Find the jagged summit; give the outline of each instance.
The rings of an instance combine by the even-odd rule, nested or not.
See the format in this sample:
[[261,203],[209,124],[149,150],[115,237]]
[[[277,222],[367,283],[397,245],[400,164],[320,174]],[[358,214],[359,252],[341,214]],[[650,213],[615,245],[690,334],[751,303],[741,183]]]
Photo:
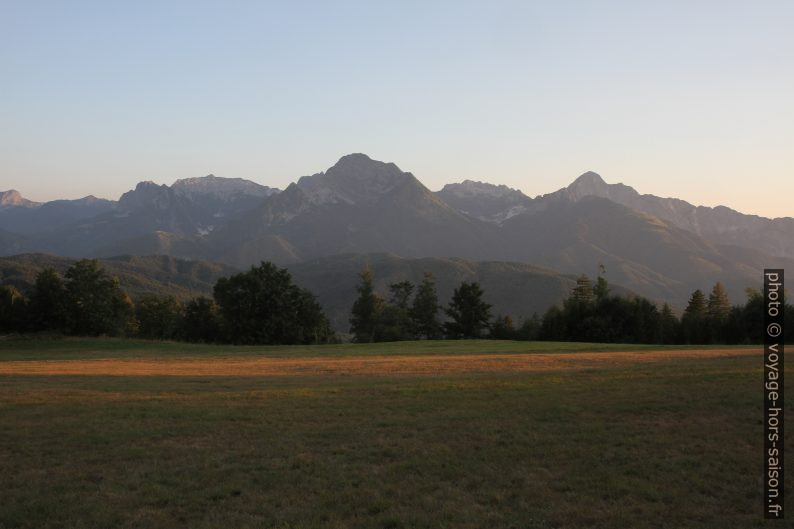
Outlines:
[[136,184],[135,189],[124,193],[119,200],[119,206],[122,210],[126,210],[150,207],[154,207],[158,209],[168,209],[171,204],[170,188],[165,185],[159,185],[152,181],[142,181]]
[[254,182],[240,178],[224,178],[210,174],[203,177],[197,177],[181,179],[175,181],[171,188],[178,193],[184,195],[196,195],[200,194],[209,195],[214,195],[220,198],[225,199],[235,195],[250,195],[258,197],[266,197],[279,191],[278,190],[267,186],[263,186]]
[[311,203],[318,204],[336,203],[363,204],[372,203],[402,185],[412,182],[423,188],[422,184],[410,173],[403,172],[393,163],[374,160],[365,154],[355,153],[344,156],[334,165],[326,171],[309,176],[301,177],[296,185],[306,196]]
[[81,256],[148,252],[222,261],[242,268],[265,259],[282,264],[345,253],[388,252],[404,257],[458,257],[532,262],[573,274],[590,271],[594,263],[603,262],[610,273],[609,280],[655,298],[685,303],[692,290],[720,277],[736,296],[742,296],[743,288],[757,280],[759,267],[767,264],[782,267],[787,263],[776,258],[794,257],[794,219],[773,220],[739,214],[726,208],[698,207],[680,200],[643,195],[623,184],[609,184],[589,170],[558,191],[532,199],[506,186],[467,180],[431,193],[417,178],[394,164],[375,160],[359,152],[340,157],[330,168],[299,180],[281,192],[264,197],[245,191],[263,192],[263,186],[241,179],[225,179],[214,175],[178,180],[171,186],[142,181],[119,201],[55,201],[33,207],[14,206],[25,201],[17,191],[2,193],[0,212],[0,253],[18,253],[22,250]]
[[448,184],[435,194],[443,201],[458,210],[481,220],[498,224],[509,218],[525,211],[531,200],[520,191],[504,185],[496,185],[484,182],[466,180],[460,183]]
[[511,196],[511,195],[524,196],[519,190],[514,189],[502,184],[497,185],[486,182],[476,181],[467,179],[459,183],[446,184],[439,193],[446,194],[453,194],[460,197],[474,197],[478,196],[493,197],[497,198]]

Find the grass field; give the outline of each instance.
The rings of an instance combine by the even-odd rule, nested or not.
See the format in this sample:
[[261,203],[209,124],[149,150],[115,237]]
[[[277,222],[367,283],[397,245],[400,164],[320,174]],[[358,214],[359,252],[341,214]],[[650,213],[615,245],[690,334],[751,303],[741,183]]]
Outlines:
[[762,520],[761,348],[699,349],[480,341],[261,348],[216,347],[115,340],[0,341],[0,528],[122,527],[393,528],[751,528],[768,526]]

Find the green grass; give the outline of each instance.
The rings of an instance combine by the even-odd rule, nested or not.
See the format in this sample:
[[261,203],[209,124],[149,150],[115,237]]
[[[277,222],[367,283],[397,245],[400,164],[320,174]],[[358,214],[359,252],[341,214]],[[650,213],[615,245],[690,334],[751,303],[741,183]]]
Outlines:
[[[246,346],[191,344],[178,342],[161,342],[112,338],[56,338],[50,339],[8,338],[0,340],[0,362],[12,360],[94,359],[105,358],[160,358],[253,356],[280,357],[333,357],[389,355],[439,355],[497,353],[501,354],[522,353],[557,353],[658,350],[671,349],[703,349],[711,346],[671,346],[624,344],[600,344],[577,342],[537,342],[482,340],[451,340],[354,344],[299,346]],[[742,347],[747,346],[721,346],[721,348]]]
[[[572,371],[416,377],[193,378],[187,377],[0,377],[0,528],[128,527],[373,528],[749,528],[764,527],[761,510],[761,357],[740,356],[672,361]],[[111,341],[94,343],[94,354],[109,349],[127,355],[182,354],[182,345]],[[575,353],[572,345],[471,342],[463,347],[468,352],[517,348]],[[1,350],[43,357],[81,353],[71,342]],[[416,344],[391,345],[355,347],[355,354],[415,353]],[[265,349],[197,348],[190,355],[236,352],[255,354]],[[441,355],[444,344],[423,344]],[[331,347],[329,355],[345,351]]]

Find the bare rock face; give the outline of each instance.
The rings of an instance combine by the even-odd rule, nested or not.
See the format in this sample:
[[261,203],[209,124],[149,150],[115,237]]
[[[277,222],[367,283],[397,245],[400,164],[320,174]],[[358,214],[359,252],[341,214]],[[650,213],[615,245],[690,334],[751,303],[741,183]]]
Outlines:
[[146,208],[151,208],[161,210],[166,210],[173,206],[174,199],[174,195],[168,186],[164,185],[159,185],[150,181],[138,182],[135,189],[127,192],[122,195],[119,201],[119,209],[124,212]]
[[358,153],[344,156],[333,166],[324,172],[300,178],[296,185],[303,193],[309,202],[316,205],[340,203],[364,205],[373,203],[399,186],[414,179],[413,175],[401,171],[395,164],[376,161],[363,154]]
[[17,191],[12,189],[4,192],[0,192],[0,208],[17,207],[21,207],[32,208],[40,206],[41,204],[26,199]]
[[[279,194],[269,197],[255,210],[210,236],[217,244],[217,256],[242,255],[235,250],[252,239],[289,242],[289,258],[305,259],[345,252],[391,251],[405,256],[435,256],[458,255],[476,258],[500,254],[497,228],[461,213],[438,198],[409,172],[404,172],[394,164],[373,160],[364,154],[352,154],[343,157],[327,171],[303,177]],[[248,266],[249,262],[234,262],[239,266]]]
[[195,198],[201,196],[212,196],[224,201],[231,201],[242,196],[265,198],[280,191],[277,189],[261,185],[251,181],[239,178],[222,178],[211,174],[204,177],[190,178],[178,180],[170,187],[179,195]]
[[512,217],[526,211],[531,199],[518,190],[510,188],[504,185],[495,185],[487,183],[469,180],[460,183],[448,184],[435,194],[440,199],[461,212],[484,221],[499,224]]

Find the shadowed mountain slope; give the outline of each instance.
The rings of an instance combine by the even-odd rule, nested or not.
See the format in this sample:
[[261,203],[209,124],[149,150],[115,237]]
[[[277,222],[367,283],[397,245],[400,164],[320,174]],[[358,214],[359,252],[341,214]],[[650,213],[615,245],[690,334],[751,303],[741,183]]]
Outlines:
[[[221,264],[186,260],[165,256],[118,256],[98,260],[109,275],[118,278],[122,288],[134,297],[147,293],[162,295],[170,295],[184,301],[200,295],[211,296],[213,287],[218,278],[237,272],[232,268]],[[13,285],[24,292],[30,289],[35,282],[36,275],[46,267],[54,268],[62,274],[77,260],[73,259],[42,254],[25,254],[10,257],[0,258],[0,283]]]
[[222,259],[228,255],[240,256],[233,264],[241,266],[247,265],[248,255],[241,256],[235,250],[253,238],[279,242],[289,248],[289,252],[274,256],[274,260],[283,262],[349,252],[361,253],[386,251],[408,257],[441,256],[453,255],[474,258],[494,257],[503,253],[501,234],[497,227],[462,214],[439,199],[411,174],[403,172],[394,164],[375,161],[362,154],[347,155],[326,172],[302,178],[281,193],[269,198],[259,207],[214,233],[209,238],[215,248],[214,259]]

